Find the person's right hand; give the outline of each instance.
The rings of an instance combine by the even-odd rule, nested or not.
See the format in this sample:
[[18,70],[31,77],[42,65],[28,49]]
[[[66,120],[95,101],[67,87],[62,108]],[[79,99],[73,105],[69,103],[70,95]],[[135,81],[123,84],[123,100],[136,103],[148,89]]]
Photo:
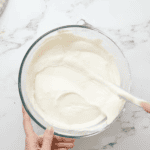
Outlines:
[[139,105],[141,105],[142,108],[143,106],[143,108],[146,112],[150,113],[150,104],[143,102]]

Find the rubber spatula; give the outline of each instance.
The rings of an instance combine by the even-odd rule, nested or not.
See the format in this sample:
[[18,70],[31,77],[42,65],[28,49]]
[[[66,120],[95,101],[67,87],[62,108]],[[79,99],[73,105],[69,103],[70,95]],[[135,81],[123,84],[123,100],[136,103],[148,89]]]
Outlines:
[[121,97],[128,102],[131,102],[138,106],[142,107],[146,112],[150,113],[150,103],[142,99],[136,97],[127,92],[116,85],[109,82],[105,80],[100,76],[96,75],[92,73],[91,72],[92,77],[94,77],[93,79],[99,82],[104,84],[106,86],[113,92],[117,94],[117,95]]

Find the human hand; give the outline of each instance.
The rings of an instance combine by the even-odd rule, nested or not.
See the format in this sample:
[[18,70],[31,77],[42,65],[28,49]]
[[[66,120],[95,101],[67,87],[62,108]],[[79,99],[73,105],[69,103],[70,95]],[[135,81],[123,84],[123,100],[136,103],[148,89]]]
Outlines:
[[24,118],[23,122],[24,128],[26,135],[26,150],[58,150],[68,150],[69,148],[73,148],[74,146],[75,139],[69,138],[61,137],[54,135],[54,131],[52,127],[50,130],[46,129],[44,135],[39,136],[33,131],[33,127],[32,127],[30,118],[26,111],[25,110],[23,106],[22,105],[23,118]]
[[150,104],[146,103],[147,102],[143,102],[139,105],[141,105],[142,108],[143,106],[143,108],[146,112],[150,113]]

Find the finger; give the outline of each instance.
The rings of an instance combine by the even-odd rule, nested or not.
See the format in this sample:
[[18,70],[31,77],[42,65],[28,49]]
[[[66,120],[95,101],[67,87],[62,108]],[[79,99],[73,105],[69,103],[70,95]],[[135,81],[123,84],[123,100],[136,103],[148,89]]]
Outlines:
[[42,150],[51,150],[52,143],[54,131],[52,127],[47,129],[46,130],[43,137],[43,143]]
[[38,144],[41,149],[43,142],[43,136],[44,135],[38,137]]
[[57,149],[53,149],[56,150],[69,150],[66,148],[59,148]]
[[74,147],[74,143],[70,143],[69,141],[69,143],[65,142],[60,142],[61,144],[58,143],[58,142],[54,142],[53,140],[52,147],[57,149],[60,148],[69,148],[67,149],[72,148]]
[[69,150],[66,148],[59,148],[57,149],[53,149],[56,150]]
[[55,143],[56,146],[60,148],[60,147],[63,148],[73,148],[74,146],[74,144],[72,143]]
[[[45,135],[39,135],[38,140],[39,146],[42,147],[43,141],[43,136]],[[56,148],[58,147],[54,144],[58,142],[54,137],[53,135],[52,147]]]
[[44,135],[39,135],[40,138],[43,138]]
[[54,138],[58,139],[56,140],[60,142],[62,141],[67,142],[75,142],[75,139],[62,137],[54,135]]
[[143,108],[146,112],[150,113],[150,104],[143,102],[139,105],[141,105],[142,108],[143,106]]
[[33,128],[31,124],[31,120],[29,116],[25,110],[23,106],[22,105],[23,118],[24,118],[23,122],[24,128],[26,135],[27,136],[32,136],[34,133]]

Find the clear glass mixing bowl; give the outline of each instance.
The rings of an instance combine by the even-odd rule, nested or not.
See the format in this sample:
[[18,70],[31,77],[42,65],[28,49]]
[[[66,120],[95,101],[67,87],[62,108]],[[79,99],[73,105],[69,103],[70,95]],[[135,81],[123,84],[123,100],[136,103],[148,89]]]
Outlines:
[[[100,39],[104,42],[102,42],[102,46],[110,53],[114,56],[116,64],[118,68],[120,74],[121,80],[121,88],[122,88],[127,91],[130,92],[131,78],[130,72],[129,65],[125,57],[120,49],[110,38],[100,31],[84,26],[78,25],[72,25],[68,26],[65,26],[54,29],[46,33],[37,39],[30,47],[26,53],[22,61],[20,68],[18,80],[18,87],[21,100],[23,105],[25,109],[29,115],[38,125],[44,129],[46,129],[46,127],[50,125],[35,111],[28,97],[25,89],[26,81],[26,74],[31,61],[35,52],[45,40],[46,39],[54,35],[58,32],[64,30],[70,31],[74,34],[92,39]],[[66,130],[53,126],[54,130],[54,134],[60,136],[70,138],[78,138],[92,136],[98,134],[103,131],[107,129],[110,125],[107,125],[105,119],[104,121],[97,124],[93,126],[91,126],[80,131],[70,130]],[[114,123],[125,109],[125,103],[122,108],[120,112],[111,124]]]

